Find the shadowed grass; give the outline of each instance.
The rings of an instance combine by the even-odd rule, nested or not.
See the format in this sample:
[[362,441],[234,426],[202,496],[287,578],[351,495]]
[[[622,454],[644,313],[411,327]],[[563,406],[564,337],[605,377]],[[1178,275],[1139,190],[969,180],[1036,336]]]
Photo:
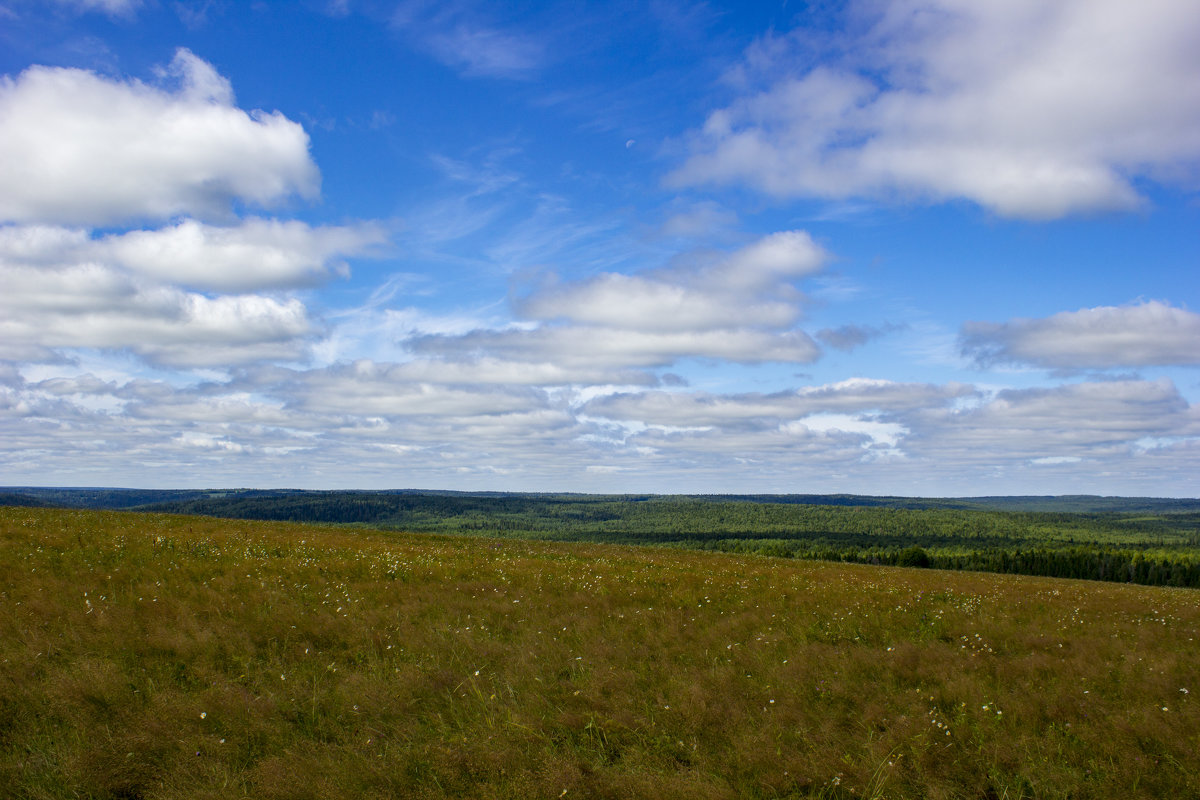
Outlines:
[[37,798],[304,797],[658,797],[1069,798],[1197,796],[1200,792],[1200,663],[1200,593],[1021,577],[891,569],[625,547],[415,536],[185,517],[7,508],[0,510],[0,777],[6,796]]

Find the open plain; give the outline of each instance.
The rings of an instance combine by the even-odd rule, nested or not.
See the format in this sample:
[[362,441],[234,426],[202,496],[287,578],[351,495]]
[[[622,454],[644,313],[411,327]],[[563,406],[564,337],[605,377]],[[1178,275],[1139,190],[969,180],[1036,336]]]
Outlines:
[[291,524],[130,513],[3,508],[0,515],[0,779],[7,796],[27,798],[324,797],[672,797],[1019,798],[1184,797],[1200,794],[1200,661],[1200,596],[1196,590],[815,562],[638,547],[399,534]]

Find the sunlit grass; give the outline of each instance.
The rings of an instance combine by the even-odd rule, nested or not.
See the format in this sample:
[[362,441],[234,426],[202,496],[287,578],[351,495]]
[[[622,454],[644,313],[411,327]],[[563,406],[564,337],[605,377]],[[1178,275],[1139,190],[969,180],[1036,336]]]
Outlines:
[[1046,579],[881,568],[626,547],[397,535],[269,523],[145,515],[0,508],[0,784],[14,797],[877,797],[1183,797],[1200,795],[1200,592]]

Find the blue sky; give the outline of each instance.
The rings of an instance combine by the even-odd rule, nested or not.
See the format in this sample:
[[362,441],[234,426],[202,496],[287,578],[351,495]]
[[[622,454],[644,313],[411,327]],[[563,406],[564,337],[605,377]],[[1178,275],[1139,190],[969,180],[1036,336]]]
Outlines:
[[720,3],[224,2],[220,0],[0,0],[0,484],[169,487],[430,488],[603,492],[840,492],[917,495],[1052,494],[1200,495],[1200,6],[1189,0],[974,0],[745,4]]

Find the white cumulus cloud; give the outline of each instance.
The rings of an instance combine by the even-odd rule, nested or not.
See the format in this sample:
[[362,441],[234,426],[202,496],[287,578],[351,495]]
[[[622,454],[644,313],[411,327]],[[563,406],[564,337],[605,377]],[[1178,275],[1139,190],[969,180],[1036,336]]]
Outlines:
[[287,288],[312,285],[346,269],[342,257],[364,254],[387,241],[384,231],[377,225],[311,227],[299,221],[251,218],[231,226],[212,226],[188,218],[165,228],[129,231],[93,239],[86,230],[51,226],[0,226],[0,263],[19,263],[52,267],[89,263],[101,264],[163,281],[197,288],[228,291]]
[[883,4],[858,2],[846,16],[857,24],[827,47],[839,57],[811,68],[814,45],[810,38],[770,36],[751,49],[736,77],[745,82],[744,96],[712,114],[693,140],[691,157],[670,178],[675,184],[746,183],[776,196],[899,196],[935,201],[964,198],[1004,216],[1044,219],[1097,210],[1134,208],[1144,202],[1135,183],[1139,178],[1195,185],[1200,165],[1200,6],[1190,0],[1152,0],[1134,5],[1120,0],[904,0]]
[[1117,307],[1105,306],[1058,313],[1043,319],[1016,318],[1005,323],[969,322],[962,327],[963,353],[984,365],[998,363],[1019,363],[1059,369],[1097,369],[1167,365],[1200,365],[1200,314],[1157,301],[1149,301],[1134,305]]
[[310,285],[327,278],[331,271],[346,271],[340,257],[364,254],[387,240],[383,229],[373,225],[311,227],[300,221],[251,218],[235,226],[215,227],[189,219],[164,229],[135,231],[107,238],[100,243],[99,252],[110,254],[115,262],[134,272],[188,285],[230,291]]
[[811,362],[819,356],[819,348],[808,334],[793,328],[800,316],[801,294],[793,282],[819,272],[828,256],[804,231],[775,232],[711,263],[635,274],[607,273],[580,281],[544,287],[517,303],[518,311],[537,325],[499,330],[478,330],[458,336],[429,336],[414,338],[409,345],[415,352],[449,357],[488,357],[527,362],[550,362],[571,367],[636,368],[666,366],[684,358],[714,358],[742,363]]
[[315,332],[304,306],[297,298],[283,299],[261,295],[222,295],[214,298],[168,286],[139,282],[124,274],[96,264],[80,264],[57,270],[0,264],[0,278],[6,290],[0,297],[0,357],[18,360],[53,360],[53,351],[65,348],[124,349],[157,364],[186,367],[218,367],[267,359],[295,360],[304,356],[304,339]]
[[412,350],[423,355],[492,357],[527,362],[550,362],[570,368],[663,367],[685,358],[711,358],[743,363],[786,362],[807,363],[818,359],[819,349],[809,336],[801,331],[780,332],[745,329],[694,331],[649,332],[579,326],[543,326],[535,329],[481,330],[458,336],[430,336],[414,339],[409,343]]
[[235,106],[230,84],[208,63],[181,48],[163,77],[176,82],[172,90],[134,80],[114,80],[86,70],[35,66],[16,76],[0,78],[0,221],[95,226],[184,215],[224,218],[235,200],[265,206],[291,195],[316,196],[320,177],[308,151],[309,138],[301,126],[277,112],[245,111]]

